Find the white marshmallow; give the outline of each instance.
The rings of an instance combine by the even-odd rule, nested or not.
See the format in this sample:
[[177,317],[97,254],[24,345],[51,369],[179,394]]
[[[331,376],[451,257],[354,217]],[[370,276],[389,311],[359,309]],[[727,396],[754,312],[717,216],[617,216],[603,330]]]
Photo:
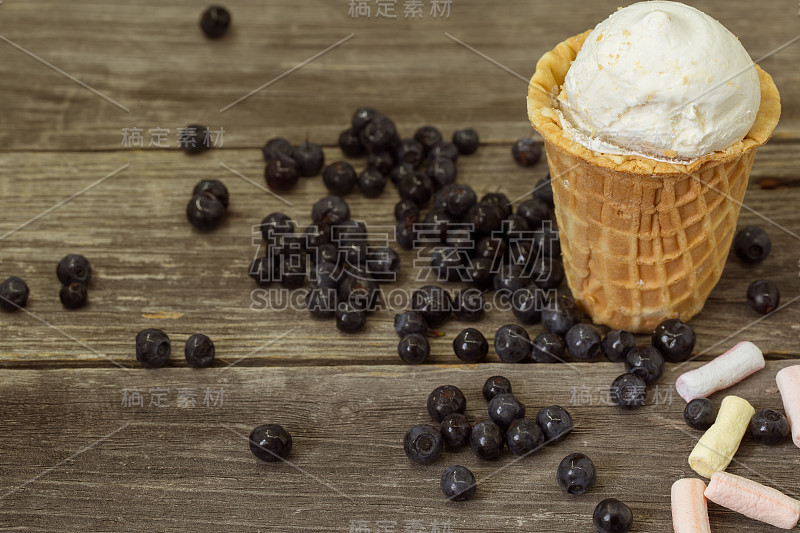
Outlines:
[[705,398],[717,391],[727,388],[765,367],[765,361],[761,350],[753,343],[744,341],[738,344],[725,353],[703,366],[681,375],[677,380],[675,385],[678,393],[685,401],[689,402],[696,398]]

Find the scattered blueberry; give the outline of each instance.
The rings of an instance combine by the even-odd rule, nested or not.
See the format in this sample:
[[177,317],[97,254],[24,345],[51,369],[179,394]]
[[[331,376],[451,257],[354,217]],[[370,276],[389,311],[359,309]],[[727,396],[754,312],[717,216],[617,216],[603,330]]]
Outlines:
[[485,337],[479,330],[472,328],[467,328],[460,332],[453,341],[453,348],[456,355],[459,359],[467,363],[477,363],[483,360],[488,353],[488,343]]
[[778,307],[780,302],[780,293],[776,285],[772,282],[768,280],[756,280],[749,285],[747,292],[747,303],[755,312],[765,315],[770,313]]
[[519,325],[510,324],[503,326],[496,332],[494,344],[496,353],[504,363],[518,363],[524,360],[530,354],[531,348],[530,340],[527,331]]
[[350,218],[350,211],[347,202],[339,196],[327,196],[316,202],[312,208],[311,216],[313,224],[324,225],[328,225],[333,226],[346,221]]
[[495,206],[500,212],[502,218],[508,217],[512,212],[512,205],[509,199],[505,194],[498,192],[488,193],[481,198],[480,202],[486,203]]
[[565,339],[553,333],[544,332],[533,339],[531,347],[531,360],[536,363],[553,363],[564,362],[564,354],[566,347]]
[[350,303],[344,302],[339,305],[336,312],[336,325],[339,330],[346,333],[354,333],[361,330],[365,326],[367,317],[365,310],[355,309]]
[[512,156],[519,165],[525,167],[531,166],[537,163],[541,157],[542,153],[542,148],[541,144],[530,138],[519,138],[512,146]]
[[683,415],[685,422],[692,428],[704,431],[710,428],[716,420],[717,412],[717,408],[713,401],[706,398],[696,398],[687,403]]
[[494,270],[494,262],[491,258],[483,257],[477,257],[471,259],[467,266],[466,273],[467,280],[471,282],[477,289],[484,290],[493,286]]
[[381,113],[377,110],[371,107],[365,106],[366,107],[361,107],[356,110],[352,118],[352,128],[354,132],[358,133],[363,130],[365,126],[373,120],[381,116]]
[[296,161],[299,174],[303,177],[309,177],[318,175],[324,166],[325,160],[324,153],[320,145],[306,141],[298,146],[294,149],[292,157]]
[[387,181],[386,177],[374,167],[368,167],[360,173],[357,179],[357,184],[359,189],[366,198],[375,198],[381,195],[386,185]]
[[305,303],[308,311],[313,318],[326,319],[335,318],[338,300],[336,288],[326,287],[315,287],[307,293]]
[[493,460],[500,457],[504,442],[503,433],[499,426],[490,420],[485,420],[475,425],[472,430],[470,437],[470,444],[473,451],[477,457],[483,460]]
[[289,456],[292,448],[292,439],[290,435],[282,426],[276,424],[260,425],[253,429],[249,437],[249,446],[252,453],[259,459],[266,462],[277,462]]
[[459,156],[459,152],[456,146],[452,143],[445,141],[440,141],[431,146],[428,152],[428,158],[432,160],[440,158],[448,159],[455,162]]
[[211,366],[214,360],[215,354],[215,347],[210,338],[202,334],[195,334],[188,338],[185,345],[185,358],[190,367],[203,368]]
[[[485,304],[483,295],[481,291],[473,288],[469,288],[458,292],[454,301],[453,306],[454,315],[459,321],[466,322],[474,322],[480,320],[483,316],[485,312]],[[471,276],[468,272],[467,277],[471,280]]]
[[542,409],[537,413],[536,420],[542,431],[547,442],[557,442],[562,440],[573,430],[574,426],[573,420],[569,412],[561,406],[553,405]]
[[525,219],[528,223],[531,229],[540,229],[545,221],[550,219],[550,208],[546,202],[538,198],[534,198],[523,201],[517,208],[517,214]]
[[395,165],[394,162],[394,157],[389,151],[381,151],[379,152],[370,152],[367,158],[367,167],[377,171],[384,177],[388,176]]
[[477,202],[468,212],[465,218],[465,222],[472,224],[476,233],[480,236],[485,235],[489,235],[493,232],[499,230],[502,224],[503,216],[501,208],[492,203],[484,202]]
[[200,194],[206,193],[211,195],[218,199],[223,205],[227,209],[229,205],[229,194],[225,185],[220,180],[202,180],[197,183],[192,193],[193,196]]
[[455,163],[453,160],[442,157],[438,157],[429,161],[426,171],[427,175],[431,180],[435,188],[440,188],[455,182],[457,178],[457,168]]
[[56,273],[59,281],[64,285],[74,282],[79,282],[87,285],[91,282],[92,268],[90,263],[83,255],[77,254],[70,254],[62,258],[58,264]]
[[419,205],[423,205],[428,202],[433,194],[434,185],[430,178],[426,175],[419,172],[405,175],[400,179],[397,185],[399,194],[402,199],[412,200]]
[[656,327],[652,336],[652,345],[659,351],[666,361],[671,362],[680,362],[689,357],[695,345],[696,337],[694,330],[690,326],[676,318],[674,319],[669,319],[661,323]]
[[201,29],[208,38],[215,39],[223,36],[227,31],[231,22],[231,16],[228,10],[221,6],[216,5],[212,5],[203,12],[200,22]]
[[440,482],[440,487],[444,495],[448,500],[457,501],[465,501],[471,499],[474,495],[476,491],[476,482],[475,477],[469,469],[463,466],[456,465],[447,468],[443,473]]
[[637,344],[633,333],[625,330],[612,330],[604,337],[601,343],[601,349],[606,358],[611,362],[624,362],[629,351]]
[[525,456],[535,452],[543,445],[545,438],[539,425],[535,422],[527,418],[520,418],[513,421],[506,431],[505,438],[506,444],[511,452],[517,456]]
[[412,310],[419,312],[429,325],[435,325],[445,321],[450,315],[452,308],[452,301],[448,292],[440,287],[432,285],[426,285],[416,290],[412,296]]
[[535,260],[531,268],[530,277],[537,287],[546,290],[559,288],[564,279],[565,273],[562,261],[557,258],[542,255]]
[[428,333],[428,327],[427,323],[420,313],[413,311],[408,311],[394,316],[394,328],[398,336],[401,338],[412,333],[417,333],[426,336]]
[[347,161],[337,161],[327,166],[323,171],[323,182],[327,189],[335,195],[345,195],[352,191],[357,182],[357,177],[354,168]]
[[547,331],[563,337],[578,321],[578,312],[576,304],[572,298],[561,294],[558,299],[542,311],[542,324]]
[[403,199],[398,202],[395,206],[394,215],[395,213],[395,218],[398,222],[411,223],[415,222],[419,219],[420,213],[419,206],[411,200]]
[[430,394],[427,401],[427,406],[429,414],[436,422],[440,422],[448,415],[454,413],[464,413],[466,406],[466,399],[462,391],[457,387],[450,385],[445,385],[436,388]]
[[457,449],[468,445],[472,428],[466,416],[462,413],[453,413],[447,415],[441,423],[440,429],[443,441],[448,449]]
[[518,321],[524,324],[533,324],[541,321],[541,312],[545,304],[544,299],[539,290],[535,285],[530,286],[514,291],[511,298],[512,310]]
[[338,145],[345,156],[350,157],[358,157],[364,154],[365,150],[358,133],[351,128],[349,128],[341,132],[338,139]]
[[502,376],[493,376],[488,378],[484,384],[482,391],[483,396],[487,401],[491,401],[496,396],[500,394],[510,394],[512,391],[512,387],[510,381],[506,378]]
[[658,380],[663,373],[665,365],[665,360],[659,351],[654,347],[650,345],[633,347],[628,353],[625,362],[625,366],[626,372],[640,376],[644,380],[646,384],[651,384]]
[[193,124],[187,126],[180,131],[178,141],[179,147],[188,154],[193,155],[201,153],[211,148],[209,131],[205,126]]
[[406,163],[401,163],[393,168],[389,175],[390,180],[397,186],[402,178],[408,175],[414,174],[416,171],[416,167],[410,164]]
[[503,263],[494,277],[494,288],[498,293],[503,292],[507,293],[509,296],[525,288],[528,284],[530,280],[526,276],[522,265],[514,263]]
[[398,164],[403,165],[408,165],[412,167],[416,167],[421,163],[424,158],[426,151],[422,144],[413,138],[401,140],[394,148],[394,156]]
[[593,523],[598,533],[627,533],[633,525],[633,514],[630,508],[626,504],[616,499],[610,498],[602,501],[597,505],[593,513]]
[[396,281],[396,276],[401,268],[401,261],[399,256],[395,250],[389,247],[368,248],[367,258],[364,265],[367,273],[374,277],[378,281]]
[[463,273],[465,275],[465,269],[463,261],[463,251],[453,248],[443,247],[433,249],[431,256],[431,266],[432,270],[436,275],[436,279],[440,281],[461,281]]
[[268,161],[265,168],[265,180],[267,185],[271,190],[284,191],[288,190],[294,187],[298,181],[300,175],[297,165],[292,158],[284,156],[279,156]]
[[754,440],[760,444],[773,445],[779,444],[786,440],[790,433],[790,424],[786,417],[781,412],[771,409],[761,409],[754,414],[750,422],[750,433]]
[[550,221],[545,221],[540,229],[536,230],[533,237],[533,246],[537,249],[539,254],[545,256],[558,258],[561,253],[560,238],[558,230],[554,227]]
[[514,395],[510,393],[500,394],[493,397],[489,402],[488,411],[490,419],[502,429],[507,429],[515,419],[524,418],[526,410],[524,404],[517,399]]
[[249,275],[259,286],[268,286],[273,279],[274,270],[274,266],[270,264],[267,257],[256,257],[251,263],[249,269]]
[[642,377],[634,374],[627,373],[619,376],[612,384],[610,390],[610,399],[620,407],[628,409],[640,408],[644,404],[646,396],[646,383]]
[[462,217],[476,204],[477,200],[476,194],[472,188],[466,185],[456,185],[449,190],[446,199],[446,209],[449,214],[455,217]]
[[85,284],[78,282],[73,282],[63,286],[60,290],[59,297],[61,302],[64,307],[68,309],[77,309],[83,307],[87,302],[88,296],[88,292]]
[[401,221],[396,224],[395,229],[395,239],[400,247],[407,250],[411,250],[415,245],[417,237],[417,232],[414,227],[415,224],[410,222]]
[[265,161],[269,161],[278,158],[284,159],[293,157],[294,149],[289,140],[279,137],[268,140],[262,149],[262,154]]
[[186,213],[188,221],[197,229],[203,231],[209,231],[214,229],[219,226],[225,213],[225,208],[222,202],[217,198],[206,193],[193,196],[187,204]]
[[465,128],[454,132],[452,141],[458,150],[459,153],[463,155],[469,155],[475,153],[479,146],[479,137],[477,132],[472,128]]
[[158,368],[164,366],[169,359],[171,352],[171,346],[169,338],[163,331],[156,329],[145,329],[138,333],[136,339],[136,356],[138,361],[146,368]]
[[369,151],[375,152],[387,149],[397,137],[397,131],[395,125],[392,120],[385,116],[381,115],[369,121],[360,132],[359,137],[362,144]]
[[748,226],[737,233],[734,238],[733,243],[733,250],[740,260],[747,263],[754,263],[762,261],[767,258],[771,250],[771,241],[767,233],[761,228],[754,226]]
[[443,440],[439,431],[433,427],[427,424],[421,424],[411,428],[406,434],[404,440],[404,450],[409,459],[419,464],[429,464],[434,462],[441,454],[443,446]]
[[423,363],[430,356],[430,347],[427,339],[423,334],[417,333],[410,333],[401,338],[398,344],[398,354],[403,362],[414,365]]
[[564,458],[559,465],[557,473],[557,480],[560,487],[569,494],[576,495],[581,495],[593,487],[596,481],[596,469],[594,464],[589,457],[580,453],[572,453]]
[[434,145],[442,140],[442,135],[440,131],[433,126],[427,125],[419,128],[414,135],[414,139],[422,145],[426,154]]

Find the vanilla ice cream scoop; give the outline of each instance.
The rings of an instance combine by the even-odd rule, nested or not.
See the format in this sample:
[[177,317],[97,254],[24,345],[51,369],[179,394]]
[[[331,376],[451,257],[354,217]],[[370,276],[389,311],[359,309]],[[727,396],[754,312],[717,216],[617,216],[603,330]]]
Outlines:
[[558,97],[563,127],[576,141],[595,151],[613,154],[636,154],[658,159],[693,160],[715,151],[721,150],[742,139],[753,125],[760,103],[760,85],[755,65],[737,38],[718,21],[694,8],[678,2],[649,1],[636,3],[618,11],[599,24],[588,36],[567,73],[561,93]]

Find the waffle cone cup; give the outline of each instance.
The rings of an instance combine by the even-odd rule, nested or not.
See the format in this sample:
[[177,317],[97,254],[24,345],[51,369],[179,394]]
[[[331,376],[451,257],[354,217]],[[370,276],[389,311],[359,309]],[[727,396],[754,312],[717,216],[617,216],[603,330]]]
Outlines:
[[768,141],[781,115],[779,93],[771,77],[757,66],[761,89],[761,102],[754,124],[745,138],[722,151],[712,153],[690,163],[664,162],[633,155],[612,155],[592,151],[573,140],[562,128],[556,109],[556,98],[570,67],[590,30],[561,43],[539,60],[529,86],[527,102],[529,118],[534,127],[543,137],[551,176],[564,265],[568,284],[577,303],[597,323],[634,332],[650,332],[663,320],[676,317],[685,322],[701,311],[709,294],[720,278],[728,255],[757,148]]

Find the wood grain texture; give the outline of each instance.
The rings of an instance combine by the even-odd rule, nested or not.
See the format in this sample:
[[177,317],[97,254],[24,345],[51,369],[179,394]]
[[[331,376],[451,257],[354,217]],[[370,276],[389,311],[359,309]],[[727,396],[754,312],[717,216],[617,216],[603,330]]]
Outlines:
[[[393,521],[401,532],[406,520],[423,520],[427,533],[449,521],[452,531],[590,531],[593,506],[607,496],[626,501],[634,511],[636,532],[670,532],[670,486],[677,478],[693,476],[686,459],[701,433],[688,428],[682,420],[683,400],[671,389],[677,374],[673,366],[659,383],[658,402],[631,413],[601,403],[601,391],[622,371],[620,365],[606,363],[575,368],[565,365],[438,367],[425,369],[395,366],[319,368],[117,370],[12,371],[0,384],[3,415],[0,425],[2,435],[0,521],[4,527],[36,531],[68,530],[185,531],[350,531],[351,521],[365,521],[377,532],[377,520]],[[479,392],[485,378],[494,374],[506,374],[532,417],[541,407],[560,403],[572,412],[577,427],[567,439],[518,462],[507,451],[499,461],[481,462],[468,450],[446,452],[433,466],[411,464],[402,451],[404,431],[416,424],[430,422],[425,406],[428,393],[441,384],[459,385],[467,396],[467,414],[473,423],[486,418],[486,403]],[[746,437],[729,470],[798,496],[800,487],[794,468],[799,450],[789,442],[770,449],[756,444]],[[281,423],[293,436],[292,464],[260,464],[248,451],[247,434],[261,423]],[[577,451],[588,453],[598,468],[597,486],[581,497],[565,496],[554,479],[559,460]],[[773,376],[788,362],[770,362],[765,370],[713,398],[718,403],[727,393],[742,396],[758,407],[782,407]],[[442,471],[454,463],[471,468],[479,481],[476,499],[463,503],[446,503],[437,485]],[[714,530],[759,533],[773,530],[710,503],[710,515]],[[123,407],[123,393],[139,388],[144,392],[144,407]],[[167,389],[167,407],[148,407],[153,388]],[[216,407],[201,404],[205,387],[224,392]],[[196,407],[176,405],[182,389],[198,391]],[[589,401],[573,398],[576,385],[589,391]]]
[[[119,148],[122,128],[178,128],[197,122],[226,129],[225,143],[233,147],[257,147],[276,132],[332,144],[353,110],[360,105],[374,105],[397,120],[404,130],[429,122],[448,130],[472,124],[488,140],[511,140],[531,132],[524,106],[526,83],[446,37],[446,32],[529,80],[539,57],[562,40],[596,25],[621,4],[616,0],[572,3],[567,9],[562,1],[511,0],[492,6],[478,0],[455,0],[448,19],[432,20],[426,0],[424,19],[412,22],[403,18],[403,2],[398,2],[398,20],[374,19],[369,19],[348,17],[348,0],[305,0],[298,2],[231,0],[225,3],[233,15],[232,33],[219,41],[206,41],[197,25],[203,6],[187,0],[166,3],[143,0],[108,5],[91,1],[71,2],[67,8],[46,0],[6,1],[0,9],[0,34],[130,109],[123,111],[4,42],[0,42],[0,87],[4,88],[0,112],[1,150],[98,150]],[[753,7],[750,3],[704,0],[691,3],[720,20],[738,37],[754,58],[762,57],[797,35],[797,6],[795,0],[772,0]],[[800,81],[797,66],[800,62],[800,47],[796,44],[763,61],[763,67],[774,76],[783,100],[783,116],[775,136],[800,137]],[[222,114],[219,110],[351,34],[355,38]]]

